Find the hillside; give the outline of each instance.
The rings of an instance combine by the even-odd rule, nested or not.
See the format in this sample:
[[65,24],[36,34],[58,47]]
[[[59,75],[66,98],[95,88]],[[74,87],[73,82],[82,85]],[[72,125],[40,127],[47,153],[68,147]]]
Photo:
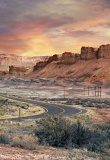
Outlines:
[[110,45],[103,45],[98,48],[97,49],[92,47],[82,47],[81,50],[81,54],[76,54],[69,52],[67,52],[63,53],[61,57],[55,55],[52,57],[51,57],[46,61],[37,63],[34,67],[33,72],[26,77],[31,78],[39,78],[37,77],[44,78],[51,78],[55,80],[56,79],[64,78],[69,79],[78,79],[90,81],[90,82],[95,81],[102,81],[104,84],[110,82]]
[[86,61],[84,60],[80,60],[74,64],[70,65],[60,64],[59,65],[57,61],[54,61],[47,65],[42,69],[41,70],[37,70],[33,72],[26,77],[30,78],[38,78],[36,77],[44,78],[48,78],[57,79],[61,78],[72,79],[82,79],[90,81],[98,80],[102,80],[105,83],[110,81],[110,59],[102,59],[103,58],[99,59]]

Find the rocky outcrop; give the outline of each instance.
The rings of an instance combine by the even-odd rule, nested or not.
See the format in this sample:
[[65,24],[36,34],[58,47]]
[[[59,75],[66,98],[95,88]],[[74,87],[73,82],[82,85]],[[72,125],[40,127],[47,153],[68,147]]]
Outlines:
[[9,74],[12,76],[19,77],[17,76],[22,77],[28,74],[31,70],[28,68],[24,67],[12,66],[14,65],[10,66],[9,67]]
[[57,61],[58,59],[58,55],[54,55],[50,57],[49,57],[47,61],[43,61],[36,63],[37,64],[33,67],[33,71],[41,69],[43,69],[45,66],[53,61]]
[[110,44],[106,44],[108,45],[102,45],[99,47],[97,57],[100,58],[110,59]]
[[75,54],[70,52],[67,52],[63,53],[61,58],[60,63],[61,64],[71,65],[75,63],[79,60],[80,56],[79,54]]
[[33,71],[37,70],[42,69],[47,65],[47,61],[43,61],[36,63],[37,64],[33,67]]
[[57,61],[58,59],[58,54],[57,56],[56,54],[48,58],[47,63],[47,64],[52,62],[53,61]]
[[81,50],[81,60],[87,60],[96,59],[97,55],[98,48],[88,47],[82,47]]
[[0,79],[3,78],[5,78],[8,74],[10,72],[6,71],[1,71],[0,69]]

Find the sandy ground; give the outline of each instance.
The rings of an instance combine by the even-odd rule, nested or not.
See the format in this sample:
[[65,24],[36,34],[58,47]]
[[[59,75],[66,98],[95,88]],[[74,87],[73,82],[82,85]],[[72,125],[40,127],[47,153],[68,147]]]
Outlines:
[[110,108],[106,109],[96,109],[96,110],[99,114],[103,121],[110,121]]
[[95,159],[99,160],[99,158],[95,158],[91,156],[87,156],[87,150],[82,150],[74,149],[70,150],[54,148],[50,147],[43,147],[42,149],[42,146],[36,150],[33,151],[24,149],[17,148],[11,147],[8,145],[0,145],[0,160],[76,160],[80,159],[79,160],[83,159],[90,160],[97,160]]
[[[84,97],[96,98],[95,95],[95,86],[97,86],[96,92],[97,98],[110,98],[110,85],[106,86],[102,86],[101,95],[101,97],[98,97],[98,87],[100,83],[100,82],[91,83],[89,82],[78,80],[80,81],[73,80],[69,80],[65,79],[54,81],[51,79],[42,78],[27,80],[29,79],[25,79],[12,77],[12,78],[7,79],[3,80],[1,78],[0,83],[0,94],[11,95],[16,95],[20,97],[29,98],[35,97],[36,99],[49,98],[65,98]],[[89,90],[89,97],[88,94],[88,86],[90,87]]]
[[8,146],[0,146],[0,160],[38,160],[49,159],[49,155],[44,154],[46,153],[36,151],[36,152],[23,149],[15,148],[13,148],[7,145]]

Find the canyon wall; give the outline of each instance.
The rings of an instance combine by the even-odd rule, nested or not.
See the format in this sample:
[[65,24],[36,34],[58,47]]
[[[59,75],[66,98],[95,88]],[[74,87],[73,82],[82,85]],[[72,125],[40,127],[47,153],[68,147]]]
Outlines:
[[101,58],[110,59],[110,44],[106,44],[108,45],[101,45],[98,50],[98,58]]

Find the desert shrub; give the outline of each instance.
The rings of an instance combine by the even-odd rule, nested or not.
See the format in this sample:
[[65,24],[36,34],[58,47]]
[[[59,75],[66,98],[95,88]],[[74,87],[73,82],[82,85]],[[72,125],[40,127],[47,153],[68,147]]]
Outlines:
[[37,137],[36,137],[32,135],[24,135],[24,136],[20,138],[21,137],[14,137],[11,144],[12,147],[16,147],[23,148],[27,149],[32,150],[36,149],[36,145],[38,142],[38,141]]
[[110,136],[110,127],[109,123],[105,124],[106,125],[94,126],[93,130],[90,126],[90,128],[85,127],[79,120],[73,124],[70,123],[69,120],[66,119],[62,117],[49,116],[49,115],[44,118],[38,121],[38,120],[36,121],[37,125],[36,129],[35,130],[35,135],[39,138],[39,142],[42,144],[50,145],[53,146],[70,148],[72,147],[83,148],[87,148],[87,150],[94,152],[98,152],[102,153],[105,152],[105,147],[107,151],[110,146],[110,140],[109,142]]
[[35,135],[38,136],[39,140],[40,143],[44,144],[48,144],[53,146],[64,147],[70,147],[75,146],[80,147],[88,143],[90,139],[92,136],[92,132],[87,128],[82,125],[80,121],[76,121],[78,122],[75,124],[70,124],[70,122],[64,118],[62,117],[48,116],[43,119],[39,120],[41,121],[36,121],[38,126],[38,127],[35,131]]
[[72,125],[71,129],[72,127],[72,136],[71,134],[72,140],[72,144],[79,147],[84,145],[87,144],[92,136],[92,133],[88,128],[84,127],[83,123],[82,125],[80,121],[77,121],[77,123]]
[[9,141],[5,132],[1,131],[0,132],[0,143],[6,144],[10,142]]
[[106,134],[103,133],[103,134],[99,131],[101,130],[94,130],[93,132],[92,130],[92,135],[90,139],[88,145],[87,143],[87,148],[89,151],[98,152],[103,152],[104,148],[103,149],[103,145],[106,140]]
[[5,113],[4,111],[0,111],[0,115],[2,116],[6,114]]
[[20,107],[24,109],[28,109],[29,108],[25,105],[21,105]]
[[35,130],[35,135],[38,136],[40,143],[44,144],[48,144],[54,146],[62,147],[63,146],[67,146],[67,145],[70,141],[70,134],[71,126],[69,121],[62,117],[58,117],[52,116],[52,117],[48,115],[49,116],[47,116],[43,119],[39,120],[41,121],[36,121],[37,125],[38,125],[38,129]]

